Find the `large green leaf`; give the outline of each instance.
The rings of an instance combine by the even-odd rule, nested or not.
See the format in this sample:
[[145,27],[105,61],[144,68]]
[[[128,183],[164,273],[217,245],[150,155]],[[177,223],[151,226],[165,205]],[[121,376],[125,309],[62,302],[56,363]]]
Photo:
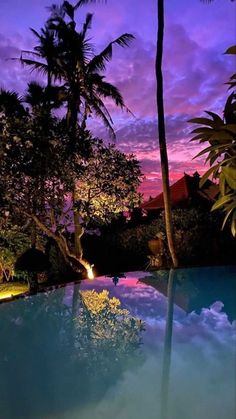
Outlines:
[[222,118],[221,120],[221,117],[217,114],[213,112],[209,111],[205,111],[205,113],[206,113],[211,116],[212,116],[212,117],[215,122],[219,122],[223,124],[224,122]]
[[225,124],[225,129],[226,129],[231,132],[235,134],[236,134],[236,124],[227,124],[226,126]]
[[[236,235],[236,210],[235,210],[232,217],[231,226],[231,231],[233,236],[235,237]],[[236,207],[236,202],[235,205]]]
[[218,140],[222,142],[223,141],[225,142],[233,139],[233,138],[232,134],[224,130],[219,131],[215,131],[215,133],[212,129],[212,133],[213,132],[210,138],[212,140]]
[[225,54],[236,54],[236,45],[234,45],[230,47],[225,51],[224,55]]
[[225,177],[226,181],[231,188],[235,190],[236,190],[236,167],[224,166],[223,168],[222,166],[222,171]]
[[213,166],[202,176],[199,184],[200,188],[202,187],[210,176],[211,175],[215,173],[219,169],[220,165],[221,164],[216,164],[218,165]]
[[214,130],[211,128],[204,127],[200,127],[195,129],[190,133],[200,133],[212,135],[210,134],[214,133]]
[[201,117],[203,118],[194,118],[187,121],[187,122],[199,124],[208,125],[212,127],[216,126],[215,125],[214,121],[210,120],[212,119],[205,118]]
[[[209,177],[213,177],[219,180],[220,197],[213,205],[212,210],[221,209],[226,213],[222,229],[231,217],[231,230],[233,235],[236,236],[236,147],[236,95],[234,91],[227,98],[223,112],[223,118],[211,111],[204,111],[213,119],[205,118],[193,118],[188,122],[202,125],[192,131],[193,137],[190,141],[197,141],[200,145],[207,142],[208,146],[199,152],[194,158],[207,155],[205,163],[210,164],[210,167],[202,177],[200,181],[200,187],[202,187]],[[236,74],[233,74],[228,83],[232,89],[236,84]],[[227,49],[226,54],[236,54],[236,45]]]
[[219,176],[219,186],[221,195],[224,196],[225,194],[225,177],[222,171]]
[[192,141],[200,140],[201,138],[202,142],[207,141],[208,141],[209,137],[209,134],[205,135],[207,134],[199,134],[195,136],[189,141],[193,142]]
[[225,206],[225,209],[226,215],[223,221],[222,228],[223,230],[229,218],[233,211],[235,211],[236,207],[236,202],[234,202],[230,204]]
[[226,204],[232,201],[233,198],[232,195],[223,195],[225,196],[221,196],[214,204],[211,209],[211,211],[218,209],[222,207]]
[[197,154],[194,158],[197,158],[203,155],[208,152],[215,151],[222,149],[223,149],[228,146],[231,146],[231,143],[229,143],[227,144],[210,146],[206,148]]

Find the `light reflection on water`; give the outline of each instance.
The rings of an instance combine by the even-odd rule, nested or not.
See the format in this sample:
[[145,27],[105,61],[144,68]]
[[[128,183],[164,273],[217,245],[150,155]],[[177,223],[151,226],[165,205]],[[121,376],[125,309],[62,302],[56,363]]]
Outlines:
[[[168,272],[151,273],[137,272],[126,274],[126,278],[120,278],[116,287],[110,277],[101,277],[91,281],[85,281],[78,285],[70,284],[64,288],[0,306],[0,331],[1,335],[0,358],[0,417],[4,419],[26,418],[55,419],[144,419],[231,419],[235,418],[236,316],[236,268],[201,268],[175,271],[171,284]],[[129,310],[129,315],[123,310]]]

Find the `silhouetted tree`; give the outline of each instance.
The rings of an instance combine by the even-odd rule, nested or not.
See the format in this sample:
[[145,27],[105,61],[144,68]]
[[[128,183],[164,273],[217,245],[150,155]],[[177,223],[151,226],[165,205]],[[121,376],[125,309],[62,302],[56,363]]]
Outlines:
[[[124,34],[108,44],[104,50],[99,54],[95,56],[93,52],[93,48],[87,34],[92,22],[92,15],[88,14],[81,30],[77,31],[75,19],[75,11],[84,4],[88,3],[88,1],[83,1],[77,2],[75,6],[66,1],[60,6],[51,6],[51,16],[47,24],[50,31],[52,31],[55,43],[49,52],[53,55],[50,60],[50,75],[59,81],[63,81],[63,97],[67,104],[67,113],[66,117],[68,130],[71,140],[70,147],[68,153],[73,152],[78,138],[75,134],[78,129],[83,132],[86,128],[87,117],[93,114],[100,118],[114,136],[113,122],[110,114],[104,102],[107,98],[112,99],[116,106],[127,109],[125,105],[121,94],[117,88],[111,84],[105,81],[101,73],[105,71],[107,62],[111,61],[113,50],[113,46],[116,45],[123,47],[128,46],[133,37],[131,34]],[[77,186],[75,183],[72,195],[72,199],[74,203],[75,249],[75,251],[78,257],[82,255],[81,239],[83,232],[80,222],[80,215],[77,209]],[[34,61],[22,58],[22,62],[36,69],[45,71],[48,70],[48,57],[45,53],[45,49],[40,48],[46,58],[46,64],[42,65],[42,61]],[[37,53],[40,57],[40,50],[37,46]],[[38,33],[35,32],[36,36],[42,41]],[[83,134],[80,135],[82,140]]]
[[176,267],[178,266],[178,261],[175,248],[174,237],[174,233],[172,221],[171,208],[171,201],[170,192],[169,175],[168,156],[167,151],[165,127],[164,105],[163,92],[163,86],[162,63],[163,50],[164,28],[164,0],[158,0],[158,25],[157,42],[156,65],[157,94],[158,126],[159,140],[161,164],[162,180],[163,190],[164,206],[165,218],[166,232],[169,250],[171,255],[173,266]]

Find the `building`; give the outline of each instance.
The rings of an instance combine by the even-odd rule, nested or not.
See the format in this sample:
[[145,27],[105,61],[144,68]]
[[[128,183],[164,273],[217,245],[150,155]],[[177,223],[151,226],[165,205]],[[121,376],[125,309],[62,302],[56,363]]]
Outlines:
[[[170,187],[171,195],[171,203],[172,207],[180,207],[192,205],[205,205],[211,206],[214,202],[219,192],[219,186],[208,179],[201,189],[199,186],[200,176],[197,172],[191,176],[185,173],[183,177],[176,182]],[[164,208],[163,192],[155,198],[145,202],[141,205],[141,209],[145,211],[150,215],[155,214],[160,210]]]

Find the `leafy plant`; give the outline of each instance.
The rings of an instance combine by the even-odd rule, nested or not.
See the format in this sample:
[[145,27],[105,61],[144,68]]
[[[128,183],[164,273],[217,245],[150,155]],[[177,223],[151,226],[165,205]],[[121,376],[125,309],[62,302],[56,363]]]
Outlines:
[[[220,193],[218,198],[214,204],[212,210],[222,209],[225,214],[222,229],[229,219],[231,223],[231,231],[234,237],[236,236],[236,93],[232,92],[229,96],[226,101],[222,118],[215,113],[209,111],[205,111],[209,117],[199,118],[192,118],[189,122],[200,125],[202,125],[191,132],[195,135],[190,141],[197,141],[201,144],[206,143],[210,144],[194,157],[196,158],[207,154],[206,163],[210,164],[210,167],[201,179],[200,186],[202,186],[210,176],[218,180]],[[236,86],[236,74],[234,74],[228,83],[231,89]],[[236,54],[236,46],[230,48],[225,52],[228,54]]]
[[[16,278],[17,274],[14,270],[14,266],[17,259],[30,245],[30,241],[29,237],[26,233],[21,231],[18,226],[8,222],[7,217],[1,217],[0,220],[0,276],[4,277],[7,281],[14,275]],[[21,277],[26,275],[21,272]]]

